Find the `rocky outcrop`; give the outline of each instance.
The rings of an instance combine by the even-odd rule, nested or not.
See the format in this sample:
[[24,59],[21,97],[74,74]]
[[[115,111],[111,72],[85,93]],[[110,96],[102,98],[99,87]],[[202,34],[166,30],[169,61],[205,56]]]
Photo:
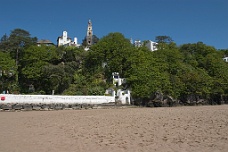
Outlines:
[[215,105],[228,104],[228,95],[219,95],[217,94],[206,97],[196,94],[182,95],[180,99],[179,100],[173,99],[173,97],[169,95],[165,95],[161,92],[158,91],[153,94],[152,94],[150,98],[143,102],[141,103],[145,105],[145,106],[152,107],[165,107],[169,106],[169,107],[173,106],[184,105],[190,106],[203,105]]
[[169,106],[170,107],[175,105],[176,103],[177,102],[173,99],[174,98],[168,95],[165,95],[162,93],[158,91],[154,93],[150,98],[146,105],[146,106],[151,107],[165,107]]

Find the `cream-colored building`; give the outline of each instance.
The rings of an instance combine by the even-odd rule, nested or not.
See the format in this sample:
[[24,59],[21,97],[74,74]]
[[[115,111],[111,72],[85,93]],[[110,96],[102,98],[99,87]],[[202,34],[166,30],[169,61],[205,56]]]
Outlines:
[[157,49],[157,44],[159,44],[150,40],[148,40],[145,44],[146,47],[151,51],[156,51]]
[[228,57],[224,57],[223,60],[226,62],[228,62]]
[[72,42],[72,40],[69,36],[68,38],[68,34],[67,31],[63,31],[63,32],[62,36],[58,37],[57,42],[57,44],[58,48],[60,46],[73,46],[78,47],[81,45],[79,44],[78,43],[77,38],[76,36]]

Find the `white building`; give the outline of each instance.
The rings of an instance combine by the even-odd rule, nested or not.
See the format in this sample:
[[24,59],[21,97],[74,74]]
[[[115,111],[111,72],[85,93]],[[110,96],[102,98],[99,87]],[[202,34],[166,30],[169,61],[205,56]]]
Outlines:
[[135,40],[134,42],[134,46],[137,47],[141,47],[142,45],[141,40]]
[[59,37],[58,36],[57,42],[57,46],[72,46],[79,47],[80,45],[79,43],[78,45],[77,38],[76,36],[73,41],[72,41],[70,37],[67,36],[67,31],[63,31],[63,35]]
[[228,62],[228,57],[224,57],[223,60],[226,62]]
[[131,38],[131,43],[136,47],[142,47],[144,44],[150,51],[154,51],[158,50],[157,47],[158,43],[154,42],[150,40],[144,41],[143,42],[140,40],[135,40],[133,44],[133,40]]
[[119,86],[121,86],[124,82],[125,84],[125,79],[124,78],[120,78],[119,73],[117,72],[113,72],[112,74],[113,80],[113,84]]
[[[115,101],[118,103],[125,104],[131,104],[131,94],[130,90],[126,89],[118,89],[115,91],[116,90],[112,88],[110,88],[106,90],[105,95],[110,95],[115,97]],[[122,78],[121,79],[118,72],[114,72],[112,73],[113,83],[115,85],[115,89],[117,86],[120,86],[125,83],[126,83],[126,79]]]
[[131,102],[130,103],[131,98],[130,95],[131,97],[130,92],[131,91],[127,90],[118,89],[117,91],[117,95],[116,96],[118,101],[121,101],[122,104],[128,104],[128,106]]
[[150,51],[154,51],[158,50],[157,47],[158,43],[154,42],[150,40],[148,40],[145,44],[145,45]]

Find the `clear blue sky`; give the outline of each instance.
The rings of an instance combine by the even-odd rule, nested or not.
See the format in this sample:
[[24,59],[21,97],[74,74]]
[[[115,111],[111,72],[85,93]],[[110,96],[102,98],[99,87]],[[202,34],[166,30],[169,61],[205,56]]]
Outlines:
[[154,41],[156,36],[161,35],[168,35],[179,45],[186,43],[194,43],[201,41],[208,45],[213,46],[218,49],[228,49],[228,0],[0,0],[0,38],[6,33],[8,36],[12,30],[16,28],[21,28],[30,32],[31,36],[35,36],[39,39],[48,39],[56,44],[57,37],[62,35],[62,31],[66,30],[71,38],[76,37],[78,38],[78,42],[81,43],[86,34],[88,20],[91,19],[93,24],[93,31],[96,36],[100,38],[111,32],[121,32],[127,38],[145,40],[150,40]]

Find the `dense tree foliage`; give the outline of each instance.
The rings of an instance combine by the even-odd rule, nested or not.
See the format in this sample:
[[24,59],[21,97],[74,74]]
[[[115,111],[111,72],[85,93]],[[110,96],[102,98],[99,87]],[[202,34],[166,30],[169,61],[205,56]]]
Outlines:
[[92,45],[87,52],[83,48],[67,47],[43,46],[36,46],[36,38],[30,36],[29,32],[21,29],[14,29],[9,36],[3,35],[0,41],[0,76],[1,84],[0,91],[7,90],[14,92],[40,94],[51,94],[54,90],[55,94],[76,95],[103,95],[106,89],[111,87],[114,88],[111,77],[113,72],[119,72],[122,78],[126,78],[127,82],[123,87],[131,90],[133,99],[137,99],[140,103],[146,104],[151,101],[156,92],[160,92],[165,96],[173,98],[180,103],[186,104],[195,101],[205,101],[212,104],[216,103],[219,104],[228,100],[228,63],[223,61],[222,58],[228,56],[228,50],[217,50],[213,47],[206,45],[201,42],[193,44],[184,44],[178,47],[169,36],[157,36],[156,39],[158,43],[158,50],[153,52],[149,51],[145,46],[139,47],[134,47],[126,37],[120,33],[110,33],[99,40],[96,36],[96,44]]
[[4,89],[5,90],[14,88],[15,84],[15,74],[17,70],[16,66],[15,65],[15,60],[12,59],[10,55],[10,53],[6,52],[4,52],[0,51],[0,81],[1,81],[0,85],[1,85],[0,89],[1,93]]
[[[93,35],[92,38],[92,44],[94,44],[98,43],[99,39],[96,35]],[[84,47],[88,46],[86,36],[82,41],[82,46]]]

